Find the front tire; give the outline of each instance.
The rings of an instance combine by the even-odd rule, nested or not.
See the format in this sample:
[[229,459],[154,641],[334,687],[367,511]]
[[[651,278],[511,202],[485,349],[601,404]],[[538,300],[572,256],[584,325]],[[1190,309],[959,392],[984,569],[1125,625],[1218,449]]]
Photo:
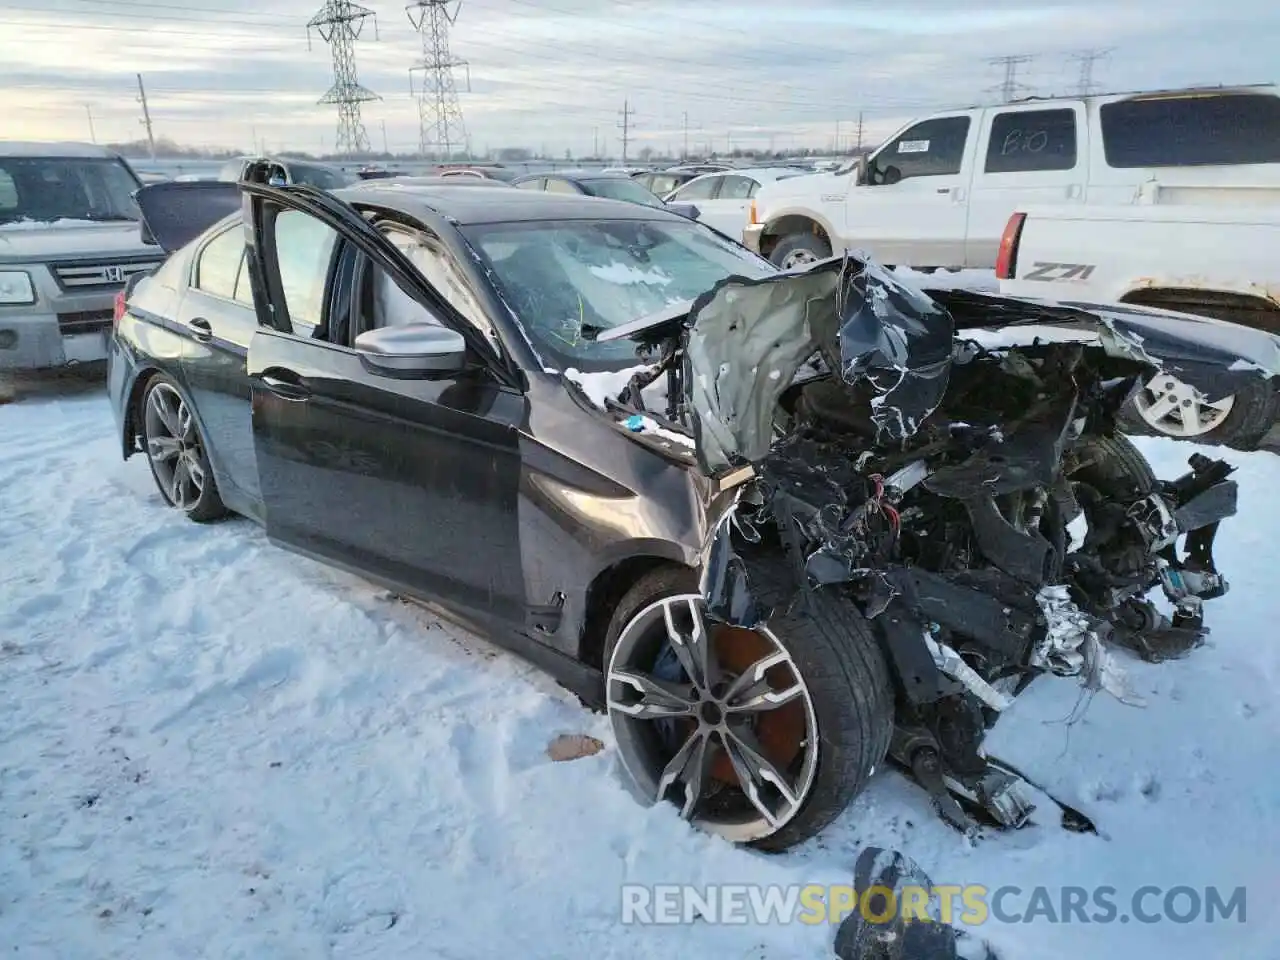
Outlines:
[[726,839],[772,851],[782,851],[820,833],[862,791],[887,752],[893,726],[893,694],[888,671],[874,634],[853,603],[830,589],[812,593],[812,610],[780,610],[758,631],[710,622],[692,570],[664,567],[644,577],[626,594],[613,615],[606,639],[606,702],[623,766],[640,791],[655,800],[673,800],[693,824]]
[[832,251],[829,242],[814,233],[799,233],[787,236],[780,240],[771,253],[769,259],[776,266],[784,270],[796,269],[831,257]]
[[159,492],[169,506],[182,511],[195,522],[209,522],[227,515],[227,510],[221,499],[207,454],[205,442],[190,406],[175,381],[164,374],[157,374],[148,383],[142,395],[138,414],[146,456]]

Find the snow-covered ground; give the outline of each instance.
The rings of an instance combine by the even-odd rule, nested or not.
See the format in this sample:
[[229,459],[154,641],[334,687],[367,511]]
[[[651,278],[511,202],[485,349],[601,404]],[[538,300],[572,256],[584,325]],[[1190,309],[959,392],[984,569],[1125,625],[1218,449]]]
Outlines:
[[[1280,458],[1240,455],[1241,516],[1226,523],[1218,557],[1234,588],[1211,608],[1212,642],[1185,661],[1150,667],[1120,655],[1148,706],[1134,709],[1099,696],[1073,725],[1079,693],[1073,680],[1039,680],[996,730],[996,748],[1096,816],[1105,836],[1070,835],[1052,821],[971,843],[936,821],[922,792],[888,770],[820,840],[785,856],[757,855],[692,832],[668,807],[641,809],[619,783],[607,724],[526,665],[353,578],[275,549],[245,520],[200,528],[163,509],[141,458],[122,464],[101,384],[51,387],[0,411],[0,944],[21,958],[490,958],[814,958],[827,956],[831,928],[711,925],[620,927],[620,883],[849,883],[856,853],[870,842],[896,847],[918,860],[938,883],[1043,886],[1115,887],[1120,905],[1142,885],[1249,888],[1246,923],[987,924],[980,930],[1004,960],[1273,957],[1280,942],[1275,854],[1280,847],[1280,672],[1275,571],[1280,568]],[[545,747],[559,733],[590,733],[607,743],[601,755],[553,764]],[[1179,471],[1190,449],[1150,441],[1143,445],[1165,476]]]

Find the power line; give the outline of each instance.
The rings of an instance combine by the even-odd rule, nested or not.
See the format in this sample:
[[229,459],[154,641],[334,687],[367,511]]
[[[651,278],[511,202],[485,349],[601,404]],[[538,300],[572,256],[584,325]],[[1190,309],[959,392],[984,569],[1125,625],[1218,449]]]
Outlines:
[[1069,58],[1069,62],[1078,62],[1080,70],[1077,91],[1080,96],[1088,96],[1095,90],[1096,86],[1093,77],[1095,63],[1107,59],[1115,48],[1095,48],[1076,53]]
[[372,11],[349,0],[326,0],[325,6],[307,23],[308,41],[311,29],[316,29],[322,39],[331,47],[334,72],[334,84],[318,103],[323,104],[336,104],[338,108],[338,120],[335,147],[335,153],[368,153],[369,142],[361,117],[361,103],[379,99],[378,95],[359,84],[355,65],[354,45],[362,30],[365,18],[374,15]]
[[1003,66],[1005,70],[1004,80],[999,89],[1004,102],[1010,102],[1016,99],[1019,91],[1028,88],[1017,81],[1017,71],[1019,66],[1033,62],[1036,57],[1029,55],[1013,55],[989,59],[989,63],[996,66]]
[[410,70],[410,89],[413,94],[413,76],[415,72],[422,72],[421,90],[418,95],[420,134],[419,148],[424,157],[436,155],[448,160],[459,147],[470,156],[470,144],[464,122],[453,71],[455,67],[465,67],[467,71],[467,90],[470,90],[469,63],[451,55],[449,44],[449,27],[456,22],[462,0],[457,0],[450,14],[448,7],[450,0],[417,0],[407,8],[410,21],[422,36],[423,56]]

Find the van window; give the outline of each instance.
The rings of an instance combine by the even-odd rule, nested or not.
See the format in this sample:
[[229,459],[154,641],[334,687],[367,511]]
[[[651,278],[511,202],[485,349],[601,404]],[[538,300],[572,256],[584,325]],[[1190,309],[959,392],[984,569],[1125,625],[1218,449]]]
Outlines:
[[1204,96],[1184,96],[1121,101],[1103,105],[1099,111],[1106,161],[1111,168],[1125,168],[1280,163],[1280,98],[1269,94],[1224,94]]
[[926,120],[912,126],[877,154],[875,162],[875,182],[891,183],[915,177],[954,175],[961,171],[970,122],[968,115]]
[[1010,111],[999,114],[993,119],[985,166],[985,173],[1000,173],[1071,170],[1076,166],[1077,158],[1076,112],[1072,109]]

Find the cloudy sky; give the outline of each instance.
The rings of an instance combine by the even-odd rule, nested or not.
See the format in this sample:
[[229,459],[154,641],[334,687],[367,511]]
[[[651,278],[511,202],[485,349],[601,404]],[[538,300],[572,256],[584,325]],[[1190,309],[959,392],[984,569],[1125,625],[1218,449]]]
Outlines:
[[[700,0],[463,0],[452,34],[452,53],[470,62],[470,91],[461,96],[473,148],[519,146],[583,155],[596,144],[616,155],[624,99],[634,108],[634,148],[681,149],[687,117],[690,149],[807,144],[826,148],[853,139],[861,112],[866,140],[873,143],[912,116],[935,109],[994,100],[1004,74],[991,57],[1034,55],[1018,74],[1028,93],[1059,93],[1075,88],[1080,70],[1072,55],[1087,49],[1113,48],[1094,73],[1102,87],[1127,90],[1201,83],[1271,82],[1280,38],[1280,5],[1268,0],[1234,0],[1216,4],[1195,0],[898,0],[869,3],[862,0]],[[323,0],[212,0],[185,4],[178,0],[0,0],[0,138],[89,139],[90,122],[99,141],[133,139],[140,135],[135,72],[143,72],[156,132],[181,143],[242,148],[333,148],[335,113],[316,102],[332,82],[329,50],[314,34],[310,50],[304,25]],[[418,144],[418,111],[410,93],[408,68],[423,50],[400,2],[366,1],[374,13],[356,47],[359,80],[383,98],[362,107],[371,145],[409,152]]]

